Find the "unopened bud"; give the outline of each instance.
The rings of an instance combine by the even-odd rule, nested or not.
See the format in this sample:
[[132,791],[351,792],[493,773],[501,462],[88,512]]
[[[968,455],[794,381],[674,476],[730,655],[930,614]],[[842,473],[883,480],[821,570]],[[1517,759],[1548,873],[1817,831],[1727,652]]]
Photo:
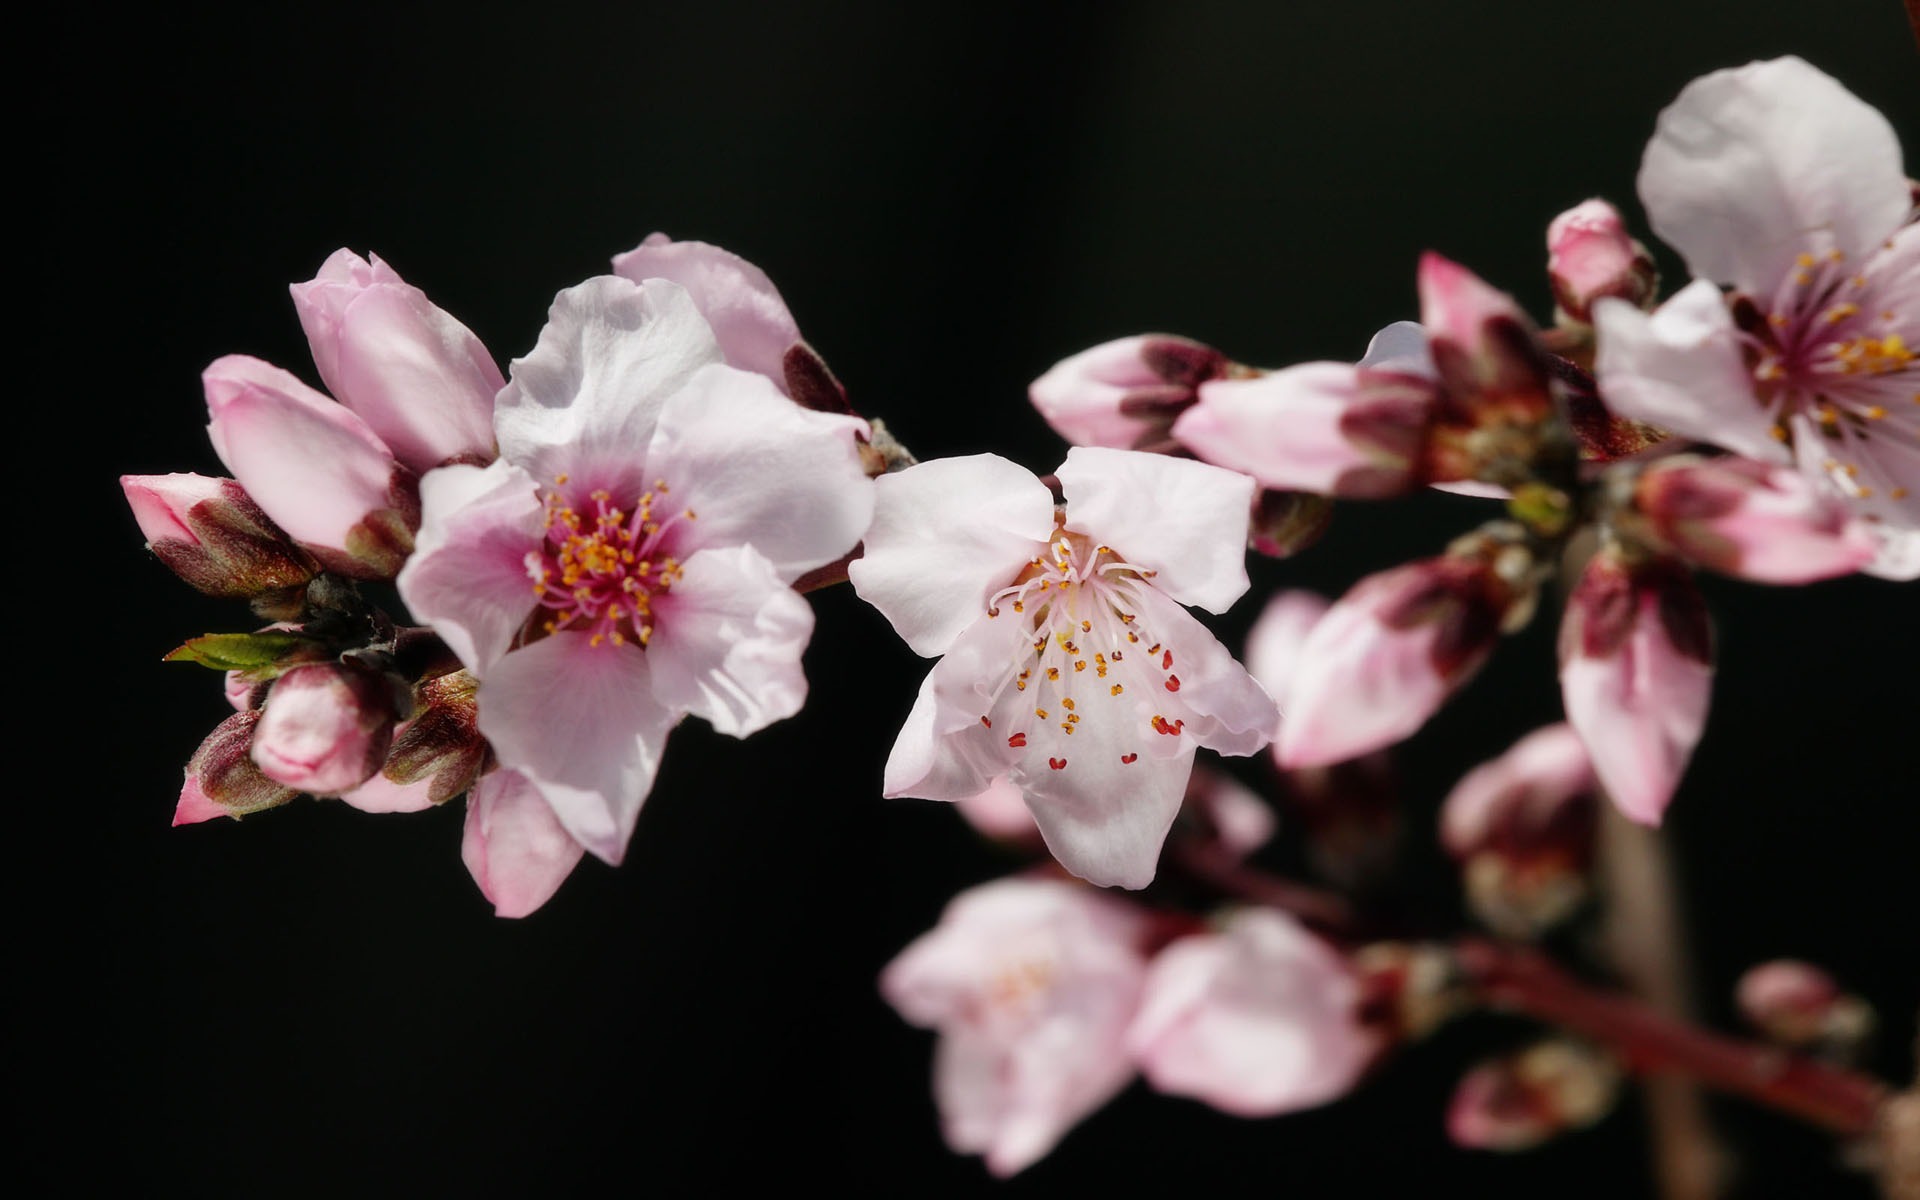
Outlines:
[[1844,992],[1828,973],[1809,963],[1792,960],[1776,960],[1753,967],[1740,978],[1736,988],[1736,1002],[1744,1018],[1773,1041],[1793,1048],[1847,1058],[1863,1046],[1875,1027],[1874,1010],[1858,997]]
[[1441,945],[1406,942],[1379,942],[1364,947],[1353,957],[1353,966],[1361,980],[1363,1022],[1390,1043],[1421,1039],[1467,1008],[1469,999],[1452,955]]
[[1448,795],[1441,812],[1441,838],[1448,853],[1461,864],[1468,901],[1479,918],[1499,933],[1516,937],[1535,937],[1573,913],[1586,898],[1596,832],[1598,784],[1582,741],[1563,723],[1534,731],[1498,758],[1469,772]]
[[1450,1138],[1462,1147],[1510,1152],[1534,1148],[1562,1133],[1592,1125],[1612,1109],[1621,1089],[1622,1072],[1610,1057],[1582,1043],[1557,1038],[1540,1042],[1520,1053],[1479,1064],[1462,1078],[1448,1107],[1447,1128]]
[[1030,385],[1030,399],[1043,418],[1062,436],[1074,444],[1129,449],[1147,443],[1164,441],[1175,418],[1194,403],[1199,384],[1228,376],[1232,365],[1223,353],[1193,340],[1172,335],[1154,334],[1123,338],[1098,345],[1059,362]]
[[304,584],[317,571],[317,564],[271,521],[234,480],[184,473],[157,476],[122,476],[119,482],[151,551],[183,580],[203,593],[224,597],[251,597]]
[[414,716],[395,736],[381,772],[387,780],[407,786],[431,778],[428,797],[433,804],[442,803],[468,789],[490,766],[490,747],[477,728],[477,681],[469,672],[462,670],[428,679],[414,688]]
[[1799,470],[1732,457],[1705,458],[1689,455],[1661,461],[1641,472],[1632,496],[1631,531],[1695,563],[1745,579],[1766,583],[1799,584],[1851,573],[1874,560],[1879,543],[1838,497],[1818,489]]
[[381,768],[392,742],[397,709],[393,686],[383,674],[352,662],[301,665],[274,680],[254,735],[251,755],[263,773],[289,787],[315,795],[338,795],[364,782]]
[[214,728],[189,761],[173,824],[178,825],[195,823],[221,816],[238,817],[287,803],[297,795],[297,791],[265,776],[250,756],[250,747],[261,714],[257,709],[234,713]]
[[1330,526],[1334,504],[1327,497],[1298,492],[1263,489],[1257,494],[1251,516],[1249,545],[1256,552],[1274,558],[1287,558],[1316,543]]
[[1591,199],[1557,216],[1549,226],[1547,240],[1549,255],[1548,270],[1557,305],[1556,318],[1561,325],[1588,325],[1592,302],[1602,297],[1618,297],[1647,310],[1654,306],[1659,284],[1657,268],[1647,248],[1628,234],[1618,210],[1604,200]]
[[1510,296],[1493,288],[1461,266],[1430,252],[1421,259],[1418,278],[1423,323],[1445,399],[1436,412],[1426,472],[1432,483],[1474,479],[1510,486],[1526,479],[1547,443],[1556,420],[1553,374],[1530,319]]

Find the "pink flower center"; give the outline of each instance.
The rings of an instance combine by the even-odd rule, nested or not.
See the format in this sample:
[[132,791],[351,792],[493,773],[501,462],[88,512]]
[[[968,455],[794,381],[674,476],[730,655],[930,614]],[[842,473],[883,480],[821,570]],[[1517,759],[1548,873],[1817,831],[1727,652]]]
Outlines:
[[[1018,655],[994,693],[1009,747],[1025,748],[1033,736],[1049,746],[1048,766],[1055,770],[1069,769],[1071,736],[1092,720],[1109,719],[1137,725],[1143,740],[1154,735],[1177,736],[1185,723],[1153,711],[1153,692],[1177,693],[1181,686],[1172,649],[1155,639],[1138,618],[1137,590],[1156,573],[1121,560],[1109,546],[1095,544],[1086,536],[1058,528],[1045,553],[1031,561],[1015,582],[989,599],[987,615],[994,619],[1011,612],[1032,622],[1031,650]],[[1138,752],[1130,748],[1120,756],[1123,765],[1137,761]],[[1010,705],[1003,700],[1009,683],[1019,699]],[[982,724],[995,729],[991,714],[982,714]]]
[[563,474],[545,497],[545,535],[538,549],[527,555],[527,567],[542,614],[535,613],[537,635],[565,631],[588,633],[592,645],[622,646],[631,640],[644,648],[653,634],[653,598],[668,591],[681,574],[681,563],[667,551],[668,534],[680,521],[696,519],[691,509],[656,515],[669,488],[662,480],[627,507],[616,506],[607,490],[595,490],[579,509],[560,489],[568,482]]
[[[1827,469],[1855,479],[1874,439],[1904,436],[1884,426],[1900,395],[1920,405],[1913,374],[1920,373],[1920,360],[1903,335],[1904,317],[1877,293],[1873,268],[1850,273],[1840,250],[1829,250],[1823,257],[1800,253],[1793,273],[1784,281],[1763,321],[1750,323],[1747,330],[1753,371],[1761,400],[1777,416],[1772,435],[1788,445],[1803,435],[1817,435],[1827,444]],[[1870,486],[1856,482],[1853,491],[1864,498],[1873,494]],[[1889,493],[1895,500],[1905,497],[1907,488],[1893,485]],[[1911,419],[1895,417],[1894,425],[1911,424]]]

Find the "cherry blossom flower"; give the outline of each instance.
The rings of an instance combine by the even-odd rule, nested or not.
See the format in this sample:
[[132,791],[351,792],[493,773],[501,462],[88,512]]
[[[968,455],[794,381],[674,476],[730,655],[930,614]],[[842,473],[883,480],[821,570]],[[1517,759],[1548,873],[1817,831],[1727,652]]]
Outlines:
[[1790,462],[1875,522],[1884,543],[1871,572],[1893,578],[1920,577],[1920,235],[1896,135],[1886,119],[1828,76],[1796,57],[1718,71],[1691,82],[1661,115],[1640,169],[1639,189],[1654,231],[1681,252],[1696,279],[1649,316],[1627,301],[1602,299],[1594,305],[1599,382],[1609,408],[1763,462]]
[[881,994],[908,1022],[940,1031],[934,1062],[934,1090],[948,1144],[957,1153],[980,1154],[995,1176],[1009,1177],[1044,1157],[1073,1125],[1117,1094],[1136,1075],[1123,1044],[1137,1010],[1147,966],[1143,945],[1151,929],[1145,913],[1124,902],[1066,881],[1010,877],[970,889],[949,902],[936,927],[910,944],[883,970]]
[[502,911],[527,909],[545,885],[510,877],[529,869],[543,878],[562,857],[528,795],[538,794],[565,835],[607,863],[620,862],[671,728],[689,712],[737,737],[797,712],[807,692],[799,658],[813,627],[811,608],[787,585],[852,548],[868,522],[873,498],[854,444],[865,423],[800,409],[763,376],[724,365],[719,343],[684,288],[660,278],[641,284],[606,275],[559,293],[535,350],[515,363],[494,415],[501,459],[486,467],[448,465],[422,480],[423,519],[416,552],[398,579],[402,598],[443,638],[477,679],[478,728],[519,783],[502,782],[470,805],[468,861]]
[[1790,468],[1728,456],[1707,459],[1682,454],[1651,465],[1635,480],[1630,514],[1623,514],[1615,520],[1652,544],[1694,562],[1743,579],[1776,584],[1800,584],[1853,572],[1874,561],[1879,546],[1865,521],[1854,519],[1841,498]]
[[1645,247],[1627,233],[1620,212],[1604,200],[1591,199],[1560,214],[1550,223],[1547,235],[1549,255],[1548,271],[1561,323],[1585,324],[1590,320],[1592,304],[1601,297],[1617,297],[1641,307],[1651,300],[1659,283],[1653,259]]
[[1128,1045],[1149,1082],[1160,1091],[1198,1098],[1226,1112],[1244,1116],[1267,1116],[1322,1104],[1349,1092],[1380,1050],[1380,1036],[1362,1025],[1359,1008],[1363,988],[1344,958],[1282,912],[1261,908],[1236,911],[1217,932],[1180,938],[1161,950],[1151,963],[1139,1014],[1128,1034]]
[[1141,888],[1152,879],[1163,839],[1178,810],[1197,746],[1244,756],[1266,744],[1278,719],[1272,701],[1181,603],[1222,611],[1248,587],[1244,559],[1252,479],[1190,460],[1105,448],[1075,447],[1057,473],[1067,503],[1057,514],[1048,489],[1026,470],[993,454],[926,462],[876,480],[876,516],[849,579],[918,654],[944,656],[927,677],[890,756],[884,777],[885,794],[954,801],[978,793],[1003,772],[1019,786],[1052,852],[1069,870],[1092,882]]

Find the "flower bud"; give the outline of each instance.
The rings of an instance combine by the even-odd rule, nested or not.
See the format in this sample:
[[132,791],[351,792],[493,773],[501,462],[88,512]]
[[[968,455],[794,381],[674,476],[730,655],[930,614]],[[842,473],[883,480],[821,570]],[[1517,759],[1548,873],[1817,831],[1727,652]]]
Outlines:
[[[712,330],[728,365],[767,376],[784,391],[790,390],[794,362],[787,357],[791,347],[802,341],[796,322],[773,282],[759,267],[720,247],[697,241],[675,241],[656,231],[634,248],[613,258],[613,273],[637,283],[654,277],[682,286]],[[805,403],[799,393],[789,393]]]
[[1655,305],[1659,273],[1647,248],[1628,234],[1618,210],[1604,200],[1591,199],[1557,216],[1550,225],[1547,234],[1549,276],[1557,304],[1556,319],[1562,325],[1588,325],[1592,302],[1601,297],[1618,297],[1649,311]]
[[1179,336],[1154,334],[1123,338],[1098,345],[1059,362],[1030,385],[1030,400],[1049,425],[1072,444],[1127,449],[1164,440],[1176,417],[1195,402],[1197,388],[1206,381],[1225,378],[1233,366],[1218,350]]
[[1792,1048],[1849,1057],[1864,1044],[1875,1026],[1874,1011],[1859,997],[1843,992],[1829,974],[1813,964],[1785,959],[1759,964],[1742,975],[1736,987],[1736,1003],[1743,1017],[1771,1040]]
[[1632,531],[1650,535],[1656,544],[1691,561],[1740,578],[1766,583],[1801,584],[1853,572],[1873,561],[1878,541],[1837,496],[1819,489],[1799,470],[1732,457],[1704,458],[1689,455],[1660,461],[1641,472],[1632,496],[1633,512],[1643,520]]
[[996,775],[985,791],[955,801],[955,807],[963,818],[985,837],[1017,846],[1037,850],[1043,845],[1038,827],[1026,805],[1021,789],[1004,774]]
[[427,679],[415,687],[413,716],[395,735],[381,772],[386,781],[407,786],[431,780],[426,799],[438,805],[469,789],[492,764],[490,747],[477,728],[477,679],[468,671],[460,670]]
[[1418,729],[1485,660],[1522,595],[1500,563],[1504,554],[1473,548],[1389,570],[1366,578],[1327,611],[1303,641],[1286,695],[1274,757],[1285,768],[1320,766],[1355,757],[1397,741]]
[[1407,942],[1379,942],[1364,947],[1354,956],[1353,965],[1362,985],[1362,1022],[1388,1043],[1404,1043],[1427,1036],[1467,1007],[1468,998],[1452,955],[1441,945]]
[[1539,1042],[1525,1051],[1477,1065],[1460,1082],[1448,1107],[1447,1128],[1450,1139],[1463,1147],[1511,1152],[1531,1149],[1564,1132],[1592,1125],[1612,1109],[1621,1089],[1622,1073],[1612,1059],[1583,1043],[1557,1038]]
[[449,461],[483,463],[494,458],[493,400],[506,382],[489,353],[472,332],[408,283],[375,255],[370,261],[342,248],[328,258],[313,280],[289,288],[322,380],[335,399],[366,422],[402,464],[419,474]]
[[250,756],[250,746],[261,714],[257,709],[234,713],[216,726],[189,760],[173,823],[177,825],[196,823],[220,816],[237,817],[288,803],[298,792],[264,775]]
[[1436,409],[1427,473],[1430,482],[1476,479],[1511,486],[1527,477],[1555,420],[1552,370],[1536,341],[1533,323],[1511,297],[1489,286],[1462,266],[1430,252],[1421,258],[1418,279],[1423,324],[1429,336],[1429,348],[1445,399]]
[[397,715],[393,688],[383,674],[353,662],[302,665],[278,677],[273,683],[253,736],[252,757],[263,773],[286,786],[315,795],[338,795],[364,782],[382,767],[391,745]]
[[1657,825],[1703,730],[1710,700],[1712,669],[1711,631],[1704,603],[1687,569],[1669,558],[1631,561],[1615,550],[1603,550],[1591,559],[1570,595],[1559,638],[1560,676],[1566,718],[1586,745],[1600,781],[1616,806],[1632,820]]
[[1448,852],[1461,865],[1468,901],[1479,918],[1496,931],[1511,937],[1535,937],[1573,913],[1586,898],[1595,840],[1598,784],[1583,743],[1570,727],[1563,724],[1540,729],[1517,742],[1506,754],[1473,770],[1450,792],[1441,811],[1441,839]]
[[1372,1062],[1380,1045],[1377,1035],[1360,1025],[1361,986],[1345,960],[1283,912],[1260,907],[1236,912],[1217,933],[1180,938],[1161,951],[1150,966],[1139,1013],[1128,1033],[1128,1046],[1150,1084],[1163,1092],[1194,1097],[1236,1116],[1266,1116],[1323,1104],[1349,1092]]
[[177,473],[159,476],[121,476],[122,489],[151,551],[181,579],[206,594],[224,597],[251,597],[304,584],[318,570],[315,562],[283,533],[234,480]]

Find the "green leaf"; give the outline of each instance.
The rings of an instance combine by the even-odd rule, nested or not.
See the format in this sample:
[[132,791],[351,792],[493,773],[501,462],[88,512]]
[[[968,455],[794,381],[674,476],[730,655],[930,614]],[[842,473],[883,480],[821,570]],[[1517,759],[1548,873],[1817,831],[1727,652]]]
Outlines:
[[256,679],[268,679],[301,662],[319,661],[327,657],[323,644],[298,633],[280,630],[268,630],[252,633],[209,634],[191,639],[166,655],[162,661],[189,661],[220,671],[241,671]]

